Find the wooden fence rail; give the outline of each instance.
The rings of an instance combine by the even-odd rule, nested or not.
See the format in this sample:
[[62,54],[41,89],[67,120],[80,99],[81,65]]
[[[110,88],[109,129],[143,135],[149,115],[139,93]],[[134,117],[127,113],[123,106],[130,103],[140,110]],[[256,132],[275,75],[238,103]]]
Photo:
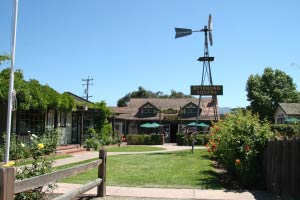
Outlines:
[[14,200],[14,194],[26,191],[36,188],[44,186],[70,176],[78,174],[94,168],[98,166],[98,179],[87,184],[75,190],[56,198],[56,200],[65,199],[71,199],[97,186],[97,197],[104,197],[106,194],[106,159],[107,153],[103,150],[99,150],[99,160],[77,166],[63,170],[43,175],[22,180],[15,181],[15,168],[0,168],[0,199],[7,200]]
[[300,141],[298,137],[292,140],[285,139],[281,140],[269,140],[265,153],[265,163],[266,181],[267,189],[275,195],[277,195],[288,198],[296,198],[296,199],[300,197]]

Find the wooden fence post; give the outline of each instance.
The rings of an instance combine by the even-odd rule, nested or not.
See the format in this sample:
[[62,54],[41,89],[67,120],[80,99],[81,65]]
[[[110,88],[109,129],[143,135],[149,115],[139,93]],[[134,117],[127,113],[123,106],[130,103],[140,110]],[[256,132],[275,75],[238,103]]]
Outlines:
[[105,197],[106,195],[106,162],[107,152],[104,150],[100,150],[99,153],[99,159],[102,159],[102,163],[99,165],[98,172],[98,178],[101,178],[102,180],[101,184],[97,187],[97,197]]
[[14,168],[0,168],[0,199],[7,200],[13,200],[14,198],[14,178],[15,180],[14,173],[15,172]]

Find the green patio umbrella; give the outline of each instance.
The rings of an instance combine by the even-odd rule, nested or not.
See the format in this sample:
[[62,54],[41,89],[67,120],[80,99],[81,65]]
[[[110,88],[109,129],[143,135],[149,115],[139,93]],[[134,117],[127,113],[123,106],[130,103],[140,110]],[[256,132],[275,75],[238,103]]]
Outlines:
[[287,119],[286,118],[285,122],[290,123],[295,123],[300,122],[300,119],[292,117]]
[[151,123],[152,128],[155,128],[160,127],[160,124],[159,124],[155,122],[153,123]]
[[204,127],[208,127],[210,126],[204,123],[200,123],[196,126]]
[[[197,126],[200,127],[209,127],[207,124],[203,123],[198,123]],[[187,125],[188,126],[196,126],[196,122],[192,122]]]
[[152,127],[151,123],[146,123],[141,125],[140,126],[140,127],[147,128],[152,128]]

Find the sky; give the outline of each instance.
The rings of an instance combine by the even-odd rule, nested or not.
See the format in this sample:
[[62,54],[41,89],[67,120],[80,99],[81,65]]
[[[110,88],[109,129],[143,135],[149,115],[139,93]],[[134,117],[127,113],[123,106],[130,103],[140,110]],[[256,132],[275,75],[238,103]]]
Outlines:
[[[80,96],[84,96],[84,83],[81,79],[93,78],[92,84],[89,89],[90,101],[97,102],[104,100],[109,106],[116,106],[118,100],[130,92],[137,90],[139,86],[155,92],[160,91],[167,95],[173,90],[189,94],[191,85],[201,85],[202,63],[197,61],[198,57],[203,56],[204,44],[204,35],[201,31],[186,37],[175,39],[175,27],[188,28],[195,30],[201,30],[208,22],[208,17],[211,13],[213,20],[213,46],[209,47],[210,56],[215,57],[215,61],[211,63],[212,78],[215,85],[223,85],[223,95],[218,97],[220,107],[244,107],[249,105],[245,89],[247,80],[251,74],[262,74],[266,67],[282,70],[292,77],[299,91],[300,79],[300,35],[300,0],[294,0],[253,0],[249,1],[231,0],[41,0],[19,0],[19,5],[15,64],[15,68],[23,70],[25,80],[34,79],[39,80],[41,84],[47,84],[61,93],[68,91]],[[0,0],[0,54],[11,53],[11,38],[12,0]],[[0,66],[0,70],[10,66],[9,62]]]

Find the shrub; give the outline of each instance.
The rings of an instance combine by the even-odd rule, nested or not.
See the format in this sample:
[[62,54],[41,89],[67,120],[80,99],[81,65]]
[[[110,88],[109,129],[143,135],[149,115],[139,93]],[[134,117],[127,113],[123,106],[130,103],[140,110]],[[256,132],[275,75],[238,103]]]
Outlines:
[[[191,146],[192,144],[192,142],[191,137],[187,137],[185,134],[181,133],[176,135],[176,142],[178,146]],[[209,135],[205,134],[206,135],[202,134],[198,134],[193,137],[195,141],[195,145],[206,145],[208,143],[209,139]]]
[[[17,168],[16,175],[16,180],[21,180],[49,173],[53,171],[52,165],[54,156],[55,149],[58,142],[58,136],[50,136],[49,134],[45,134],[39,137],[33,134],[32,134],[31,138],[31,142],[27,144],[23,144],[18,146],[13,150],[18,159],[16,162],[22,167]],[[16,194],[14,199],[19,200],[30,199],[34,200],[47,199],[47,193],[52,191],[56,186],[56,184],[50,184],[44,187],[40,187],[27,191]],[[32,159],[31,165],[25,165],[26,160],[24,156],[26,155],[21,152],[26,152]]]
[[275,124],[271,126],[271,130],[273,131],[275,136],[281,137],[288,136],[286,137],[300,136],[300,125],[298,124]]
[[163,143],[163,136],[159,134],[151,134],[151,144],[154,145],[162,145]]
[[128,134],[126,138],[128,146],[129,145],[158,145],[162,144],[163,140],[163,136],[158,134],[150,134],[152,135],[144,134]]
[[152,137],[149,135],[145,134],[144,137],[144,144],[147,145],[151,145],[152,143]]
[[213,124],[210,135],[211,135],[210,140],[207,146],[210,153],[218,159],[230,173],[237,175],[242,186],[246,188],[259,188],[264,187],[263,160],[263,154],[268,139],[273,135],[271,131],[270,126],[266,121],[260,122],[258,115],[254,115],[249,111],[245,112],[237,111],[237,112],[227,115],[223,121]]

